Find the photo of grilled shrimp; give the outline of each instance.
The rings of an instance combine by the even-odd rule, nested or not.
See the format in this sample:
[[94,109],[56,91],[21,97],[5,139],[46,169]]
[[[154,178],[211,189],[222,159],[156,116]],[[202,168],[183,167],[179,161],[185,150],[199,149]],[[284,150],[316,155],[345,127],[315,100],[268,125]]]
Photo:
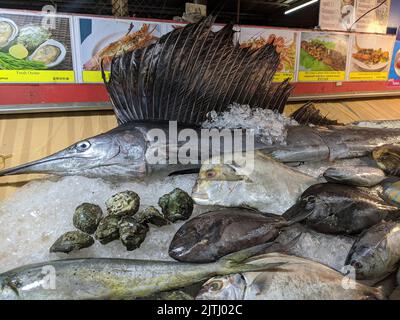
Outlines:
[[83,65],[83,69],[89,71],[96,71],[101,69],[101,61],[103,61],[103,65],[105,69],[109,69],[113,56],[119,56],[125,52],[129,52],[148,45],[148,44],[157,39],[152,33],[156,30],[156,26],[150,30],[150,24],[143,24],[142,28],[138,31],[132,32],[134,25],[131,23],[127,33],[119,39],[111,43],[99,51],[88,61]]

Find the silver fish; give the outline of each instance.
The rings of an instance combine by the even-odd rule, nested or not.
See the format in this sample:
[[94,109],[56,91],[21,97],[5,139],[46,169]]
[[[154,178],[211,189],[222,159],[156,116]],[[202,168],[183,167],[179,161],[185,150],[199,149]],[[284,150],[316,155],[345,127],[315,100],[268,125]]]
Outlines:
[[235,155],[229,156],[214,157],[202,166],[196,184],[193,189],[192,197],[195,202],[200,205],[216,205],[228,207],[247,207],[256,209],[262,212],[272,212],[278,214],[282,214],[295,203],[298,197],[311,185],[318,183],[317,179],[299,172],[285,165],[258,151],[254,153],[249,151],[243,158]]
[[351,167],[350,166],[346,167],[333,167],[329,168],[325,171],[323,175],[327,181],[331,182],[340,183],[356,186],[363,187],[371,187],[376,185],[382,182],[386,177],[385,173],[381,169],[372,167],[364,166],[355,166]]
[[221,300],[235,299],[240,300],[352,300],[385,299],[383,293],[377,288],[370,287],[350,279],[345,278],[342,274],[322,264],[298,257],[275,253],[270,253],[253,258],[251,263],[280,262],[285,262],[285,264],[275,270],[263,272],[250,272],[220,277],[215,277],[207,281],[203,286],[196,299],[200,300],[204,299]]
[[269,269],[281,265],[281,263],[265,264],[261,265],[247,264],[245,260],[263,250],[267,245],[261,245],[226,256],[215,263],[199,264],[178,263],[166,261],[132,260],[105,258],[58,260],[25,266],[0,274],[0,300],[13,299],[31,300],[66,299],[76,300],[87,299],[129,299],[146,297],[159,292],[173,290],[206,280],[215,275],[221,275],[251,270]]
[[368,280],[381,278],[390,273],[396,270],[400,261],[400,223],[389,221],[391,222],[382,221],[382,222],[372,227],[361,234],[359,238],[354,244],[346,260],[346,264],[353,266],[356,271],[357,279],[364,279]]

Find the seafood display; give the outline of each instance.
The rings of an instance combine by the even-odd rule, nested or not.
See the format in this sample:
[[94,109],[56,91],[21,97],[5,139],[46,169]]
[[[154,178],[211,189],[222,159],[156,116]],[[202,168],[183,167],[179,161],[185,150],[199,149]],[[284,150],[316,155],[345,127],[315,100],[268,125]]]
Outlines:
[[43,70],[47,69],[66,70],[73,70],[70,39],[66,39],[66,35],[70,33],[68,18],[58,17],[54,19],[57,26],[62,25],[64,26],[51,29],[43,25],[40,17],[32,15],[12,15],[4,14],[0,19],[0,69],[5,70]]
[[252,272],[212,278],[204,284],[197,298],[198,299],[229,300],[314,300],[318,299],[323,300],[380,300],[385,298],[384,294],[377,288],[369,287],[357,282],[343,290],[344,275],[319,263],[293,256],[273,253],[259,256],[249,262],[256,264],[268,262],[286,262],[282,266],[278,267],[276,271],[258,272],[254,273]]
[[213,276],[248,271],[266,270],[276,268],[285,262],[270,263],[248,264],[246,260],[264,249],[265,245],[255,247],[234,253],[225,257],[214,263],[198,264],[181,263],[162,261],[111,259],[78,259],[51,261],[57,275],[55,290],[48,290],[43,284],[46,280],[42,271],[44,266],[49,265],[49,262],[31,265],[9,271],[0,275],[0,300],[7,300],[52,300],[69,299],[73,300],[90,299],[131,299],[149,296],[156,293],[180,288],[206,280]]
[[148,207],[139,213],[140,203],[140,198],[138,194],[129,190],[123,191],[113,195],[105,201],[107,215],[103,217],[103,213],[101,207],[95,204],[87,203],[83,203],[76,208],[73,217],[73,224],[77,231],[70,231],[60,236],[50,248],[50,252],[59,252],[68,253],[89,247],[94,244],[93,235],[101,244],[105,245],[119,238],[128,251],[138,249],[144,241],[149,230],[148,222],[158,227],[181,220],[187,220],[191,215],[193,211],[193,200],[186,192],[176,187],[173,191],[160,197],[158,203],[162,210],[162,214],[153,206]]
[[[271,37],[266,43],[236,45],[231,24],[213,32],[214,17],[207,17],[198,22],[178,28],[159,38],[154,37],[146,25],[101,49],[86,65],[100,68],[118,123],[117,127],[107,132],[85,139],[42,159],[0,170],[0,177],[17,174],[42,173],[59,176],[54,180],[45,176],[26,185],[11,199],[0,204],[0,299],[193,299],[273,300],[278,299],[314,300],[319,299],[351,300],[386,299],[396,294],[395,287],[400,285],[394,274],[400,272],[400,214],[398,188],[400,126],[367,125],[358,123],[346,125],[325,116],[309,103],[289,116],[283,114],[292,86],[287,82],[273,83],[272,79],[279,70],[284,50],[280,39]],[[30,27],[17,36],[12,53],[30,62],[38,61],[48,67],[64,54],[51,35]],[[338,46],[323,38],[302,39],[303,67],[311,70],[342,71],[346,63],[342,48],[347,40],[346,36],[336,35],[344,41]],[[42,271],[50,267],[56,274],[54,286],[49,290],[49,278]],[[227,135],[237,138],[243,148],[238,150]],[[10,39],[10,30],[0,22],[0,28]],[[106,75],[108,61],[111,65],[111,76]],[[25,34],[36,35],[30,39]]]

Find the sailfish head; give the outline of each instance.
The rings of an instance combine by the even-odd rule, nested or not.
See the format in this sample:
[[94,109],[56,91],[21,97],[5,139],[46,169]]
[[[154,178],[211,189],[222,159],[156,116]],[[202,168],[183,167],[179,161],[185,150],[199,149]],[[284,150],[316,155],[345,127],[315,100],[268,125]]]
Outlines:
[[102,134],[79,141],[64,149],[46,157],[14,167],[0,171],[0,176],[34,173],[40,173],[51,174],[60,176],[71,175],[78,175],[90,177],[98,177],[111,178],[114,176],[122,177],[121,176],[140,178],[145,175],[146,168],[144,159],[145,143],[143,139],[143,135],[137,130],[130,128],[118,127],[118,128]]

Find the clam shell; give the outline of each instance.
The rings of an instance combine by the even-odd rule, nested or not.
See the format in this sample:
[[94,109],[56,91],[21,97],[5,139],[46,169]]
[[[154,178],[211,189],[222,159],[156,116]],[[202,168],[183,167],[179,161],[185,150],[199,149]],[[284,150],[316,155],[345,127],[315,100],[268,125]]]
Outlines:
[[32,60],[32,58],[41,47],[49,45],[57,47],[60,49],[60,54],[55,61],[51,62],[53,63],[46,64],[46,67],[49,68],[56,66],[62,62],[65,58],[66,54],[66,50],[64,45],[56,40],[50,39],[43,43],[37,48],[35,50],[28,58],[30,60]]
[[6,47],[15,39],[19,32],[19,28],[18,27],[13,20],[6,18],[4,18],[0,17],[0,22],[6,22],[10,24],[12,26],[13,30],[13,31],[10,37],[7,42],[3,45],[0,46],[0,48],[2,48]]

